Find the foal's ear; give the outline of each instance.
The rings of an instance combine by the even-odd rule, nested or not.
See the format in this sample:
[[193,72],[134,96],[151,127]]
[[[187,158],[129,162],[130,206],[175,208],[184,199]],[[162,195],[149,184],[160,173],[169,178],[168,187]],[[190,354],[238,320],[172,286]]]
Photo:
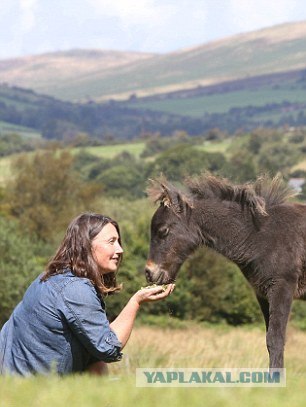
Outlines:
[[155,202],[159,201],[161,205],[165,206],[172,209],[177,215],[187,212],[187,211],[190,206],[183,194],[176,188],[163,178],[162,180],[150,180],[151,186],[147,190],[148,194]]

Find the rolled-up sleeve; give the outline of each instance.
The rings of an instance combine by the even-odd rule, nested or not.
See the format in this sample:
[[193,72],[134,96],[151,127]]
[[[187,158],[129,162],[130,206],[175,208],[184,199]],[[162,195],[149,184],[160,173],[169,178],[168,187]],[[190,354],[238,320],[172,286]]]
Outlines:
[[122,345],[115,334],[111,329],[100,300],[92,284],[87,280],[78,278],[66,286],[62,291],[63,310],[64,316],[71,330],[74,334],[93,357],[104,362],[114,362],[122,359],[122,353],[120,352]]

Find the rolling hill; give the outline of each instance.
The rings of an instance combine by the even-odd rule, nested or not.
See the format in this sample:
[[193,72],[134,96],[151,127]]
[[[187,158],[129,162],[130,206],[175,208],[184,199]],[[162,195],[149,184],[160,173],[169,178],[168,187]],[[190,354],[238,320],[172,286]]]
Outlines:
[[64,51],[24,57],[4,60],[0,60],[0,68],[1,82],[20,87],[32,89],[49,95],[56,96],[56,92],[51,91],[51,88],[59,89],[69,83],[73,87],[78,82],[102,72],[111,70],[117,67],[122,67],[125,65],[151,58],[155,54],[151,54],[132,52],[108,51],[98,50],[76,50]]
[[163,55],[119,53],[77,50],[65,53],[59,53],[1,61],[0,66],[0,74],[3,82],[20,86],[25,86],[39,92],[65,100],[76,101],[86,101],[90,100],[101,101],[112,99],[128,99],[131,95],[144,96],[162,94],[184,89],[190,89],[257,76],[306,69],[306,21],[290,23],[230,37],[217,41]]

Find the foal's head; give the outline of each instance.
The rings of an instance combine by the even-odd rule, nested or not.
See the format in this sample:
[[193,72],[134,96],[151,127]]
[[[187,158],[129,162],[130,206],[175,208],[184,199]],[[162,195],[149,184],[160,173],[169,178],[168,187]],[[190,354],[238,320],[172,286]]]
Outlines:
[[188,256],[199,244],[199,238],[192,220],[192,205],[191,201],[173,186],[168,183],[165,181],[155,181],[149,191],[149,195],[155,201],[159,201],[160,205],[153,216],[151,223],[151,237],[149,258],[146,265],[146,275],[148,282],[162,284],[166,284],[175,281],[176,275],[181,265]]

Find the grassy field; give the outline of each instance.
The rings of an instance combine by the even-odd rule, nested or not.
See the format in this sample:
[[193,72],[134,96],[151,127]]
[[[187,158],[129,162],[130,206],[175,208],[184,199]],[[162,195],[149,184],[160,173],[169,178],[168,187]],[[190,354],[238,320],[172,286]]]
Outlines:
[[[91,147],[87,147],[83,150],[98,157],[108,158],[111,159],[124,151],[128,152],[138,158],[143,151],[145,147],[145,142],[135,142],[137,143],[123,144],[111,145],[105,146]],[[233,139],[227,138],[229,139],[218,141],[207,141],[200,145],[195,145],[195,148],[201,150],[211,153],[216,152],[225,153],[228,149],[233,143]],[[80,152],[83,149],[79,148],[72,149],[73,154]]]
[[214,153],[218,152],[226,155],[228,149],[233,145],[234,141],[230,138],[227,139],[219,141],[207,141],[202,144],[203,145],[197,145],[194,147],[200,150],[205,151],[209,153]]
[[131,107],[147,109],[169,113],[191,116],[192,117],[201,117],[205,113],[227,113],[231,108],[238,107],[244,107],[249,105],[259,107],[273,103],[281,103],[286,100],[295,103],[305,103],[306,99],[305,90],[301,87],[289,86],[287,83],[285,86],[277,88],[265,87],[258,89],[249,89],[238,91],[219,94],[215,94],[189,98],[154,101],[139,100],[127,105]]
[[26,379],[4,377],[0,378],[0,407],[97,407],[128,407],[137,406],[154,407],[158,405],[171,407],[190,406],[257,406],[268,405],[272,407],[287,406],[303,406],[305,402],[306,369],[305,358],[306,334],[291,327],[288,331],[286,352],[287,386],[282,388],[227,388],[223,387],[213,388],[140,388],[135,386],[135,368],[140,367],[178,367],[182,368],[237,367],[266,367],[268,360],[265,344],[265,332],[260,328],[201,327],[191,323],[187,328],[174,330],[143,326],[136,327],[129,342],[125,349],[123,361],[110,365],[110,373],[108,377],[102,378],[85,375],[77,375],[61,378],[55,376],[30,378]]
[[0,185],[3,184],[9,180],[11,176],[11,172],[10,165],[12,157],[13,156],[6,156],[8,157],[4,157],[0,158]]
[[71,151],[76,154],[82,150],[99,157],[107,158],[112,159],[117,155],[125,151],[135,156],[135,157],[139,157],[143,150],[144,150],[145,144],[144,142],[136,142],[136,143],[108,145],[106,146],[89,147],[83,148],[75,148]]

